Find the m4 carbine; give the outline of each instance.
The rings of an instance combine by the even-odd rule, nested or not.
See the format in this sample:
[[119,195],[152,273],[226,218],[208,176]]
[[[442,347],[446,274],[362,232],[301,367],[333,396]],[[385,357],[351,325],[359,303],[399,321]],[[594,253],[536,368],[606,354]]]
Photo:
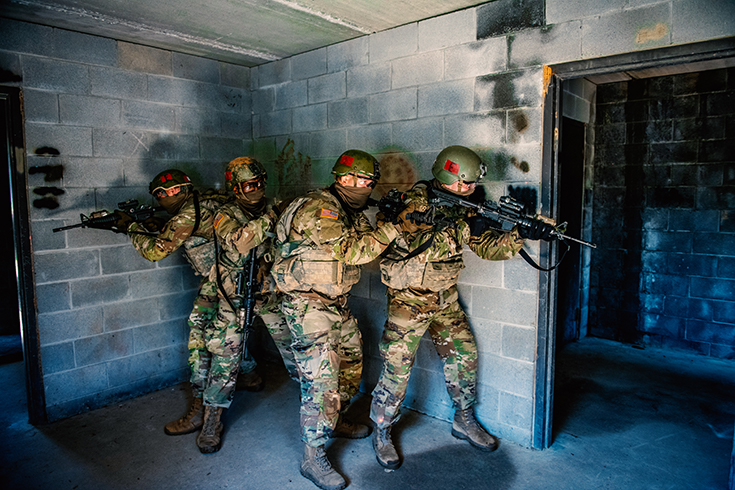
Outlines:
[[[118,226],[118,222],[122,219],[123,213],[131,217],[133,222],[143,222],[154,216],[158,212],[163,210],[163,207],[153,207],[149,205],[139,205],[138,200],[128,200],[118,204],[118,208],[112,212],[105,210],[96,211],[87,216],[80,213],[80,223],[63,227],[55,228],[51,231],[56,232],[77,228],[92,228],[108,230],[118,233],[127,234],[127,228],[123,229]],[[135,232],[142,234],[148,234],[143,232]]]

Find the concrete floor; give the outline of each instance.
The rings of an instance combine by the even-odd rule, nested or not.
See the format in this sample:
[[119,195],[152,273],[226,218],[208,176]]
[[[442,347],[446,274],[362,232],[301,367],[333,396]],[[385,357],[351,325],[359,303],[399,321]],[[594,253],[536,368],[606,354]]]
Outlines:
[[[347,477],[350,489],[647,489],[727,489],[735,416],[735,362],[639,348],[591,338],[569,346],[558,356],[554,444],[545,451],[532,450],[504,440],[496,453],[483,453],[450,436],[450,423],[408,411],[394,433],[406,462],[396,471],[386,471],[376,463],[369,440],[333,440],[327,450],[334,465]],[[0,365],[0,374],[7,384],[0,400],[0,425],[4,432],[0,449],[0,487],[11,489],[97,490],[110,489],[313,489],[317,488],[299,474],[298,463],[303,448],[298,439],[298,388],[280,366],[271,367],[263,393],[238,393],[226,419],[226,431],[222,451],[203,456],[195,446],[195,434],[176,437],[166,436],[161,427],[185,408],[185,386],[180,385],[37,428],[27,424],[24,386],[7,382],[22,379],[22,362]],[[358,418],[367,422],[367,395],[352,405]]]

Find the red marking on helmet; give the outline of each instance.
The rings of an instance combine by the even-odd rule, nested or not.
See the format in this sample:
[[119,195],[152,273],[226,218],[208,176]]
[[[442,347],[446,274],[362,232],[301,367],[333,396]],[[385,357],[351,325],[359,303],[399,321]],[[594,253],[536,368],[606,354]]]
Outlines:
[[460,165],[457,163],[451,161],[451,160],[447,159],[444,168],[446,170],[453,174],[458,175],[459,173]]
[[225,173],[225,177],[227,181],[233,180],[232,179],[232,173],[230,171],[226,171]]
[[354,159],[355,158],[347,155],[343,155],[340,160],[340,163],[350,167],[352,166]]

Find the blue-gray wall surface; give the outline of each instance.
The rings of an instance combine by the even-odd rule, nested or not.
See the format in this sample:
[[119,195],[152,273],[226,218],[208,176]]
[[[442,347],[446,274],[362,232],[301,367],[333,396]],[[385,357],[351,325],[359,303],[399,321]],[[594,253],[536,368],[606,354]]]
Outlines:
[[[136,255],[126,237],[89,229],[51,233],[52,228],[77,221],[79,214],[112,207],[129,197],[147,201],[147,182],[161,169],[179,166],[203,186],[218,186],[225,162],[249,152],[268,165],[270,194],[289,195],[329,183],[331,166],[340,152],[352,147],[372,152],[384,162],[387,186],[429,177],[432,160],[444,146],[459,144],[473,147],[489,162],[488,195],[497,199],[510,185],[538,192],[541,184],[544,65],[700,41],[735,35],[735,5],[725,0],[703,3],[695,0],[531,1],[519,12],[513,0],[499,1],[381,32],[249,69],[177,53],[20,22],[0,20],[0,68],[23,90],[28,168],[63,164],[63,176],[55,182],[44,182],[42,173],[29,175],[30,201],[58,202],[58,209],[31,207],[40,343],[49,416],[51,420],[186,379],[186,321],[197,280],[178,255],[152,265]],[[527,446],[534,444],[539,275],[518,258],[503,262],[484,262],[467,251],[459,289],[480,349],[478,417],[497,435]],[[353,291],[352,305],[364,332],[366,357],[365,389],[375,383],[380,365],[375,348],[385,320],[384,290],[374,263]],[[439,361],[427,337],[420,350],[405,405],[447,420],[452,412]],[[290,139],[297,158],[275,160]],[[41,187],[62,189],[65,194],[32,194]],[[43,147],[58,150],[59,156],[51,156]],[[538,254],[537,244],[530,244],[531,254]]]

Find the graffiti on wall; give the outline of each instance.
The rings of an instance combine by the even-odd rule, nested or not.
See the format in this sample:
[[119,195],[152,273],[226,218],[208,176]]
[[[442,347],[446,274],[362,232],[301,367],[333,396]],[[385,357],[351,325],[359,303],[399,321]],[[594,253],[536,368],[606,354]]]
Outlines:
[[281,199],[287,199],[298,196],[303,191],[303,186],[309,186],[311,182],[311,158],[307,155],[295,151],[295,142],[289,138],[276,159],[275,164],[276,177],[278,185],[278,194]]
[[[33,200],[33,206],[38,209],[48,209],[52,210],[59,207],[58,197],[66,192],[55,186],[50,185],[48,186],[41,186],[33,188],[32,193],[40,197]],[[63,176],[63,165],[57,164],[52,164],[48,165],[34,166],[29,168],[29,175],[40,174],[44,174],[44,182],[49,183],[60,182]],[[40,147],[33,152],[39,156],[45,156],[51,158],[59,156],[59,150],[49,147]]]
[[381,176],[379,181],[375,189],[375,193],[380,197],[386,195],[390,189],[395,188],[401,191],[405,191],[411,188],[418,179],[418,173],[415,162],[407,153],[393,151],[385,154],[379,159]]

